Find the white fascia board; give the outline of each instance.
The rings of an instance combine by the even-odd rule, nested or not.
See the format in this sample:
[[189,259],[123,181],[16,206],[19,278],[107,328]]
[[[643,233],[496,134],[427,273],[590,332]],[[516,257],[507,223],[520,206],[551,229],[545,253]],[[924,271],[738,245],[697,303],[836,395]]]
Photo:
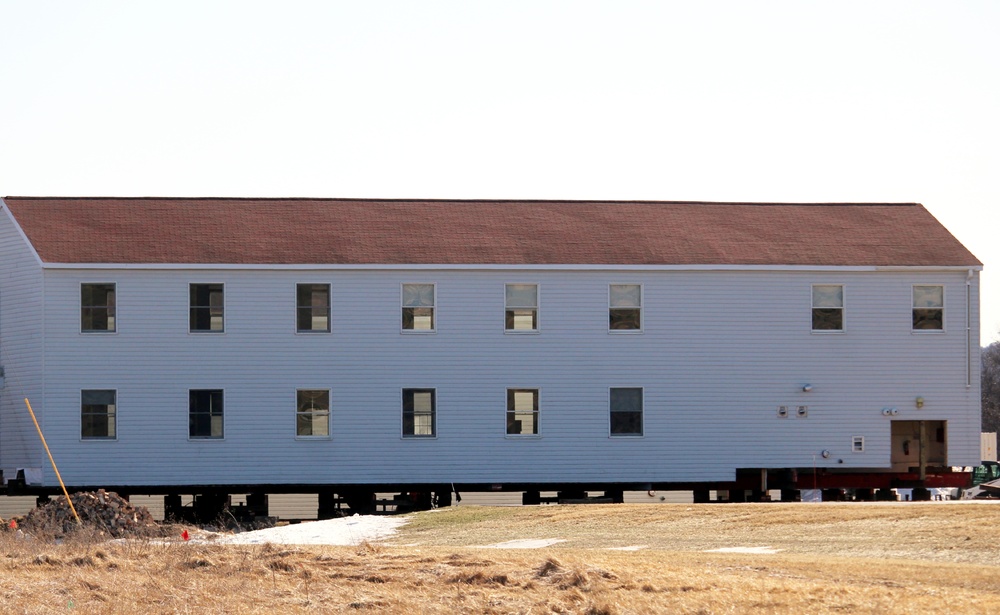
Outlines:
[[611,265],[589,264],[269,264],[172,264],[120,263],[41,263],[45,269],[161,270],[265,270],[284,271],[337,270],[357,271],[372,270],[413,270],[502,271],[506,270],[529,271],[625,271],[648,272],[671,271],[781,271],[826,272],[933,271],[948,272],[982,270],[982,266],[851,266],[829,265],[637,265],[619,264]]
[[12,214],[2,197],[0,197],[0,208],[11,222],[24,243],[30,251],[36,263],[41,267],[46,267],[46,264],[42,260],[31,242],[27,237],[22,228]]
[[943,272],[956,271],[983,271],[983,265],[969,265],[965,266],[889,266],[878,267],[877,270],[882,271],[939,271]]

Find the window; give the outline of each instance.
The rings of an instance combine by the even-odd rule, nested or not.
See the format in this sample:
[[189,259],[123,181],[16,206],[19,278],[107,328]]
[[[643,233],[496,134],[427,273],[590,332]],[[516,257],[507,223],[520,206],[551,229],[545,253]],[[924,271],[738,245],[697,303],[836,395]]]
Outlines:
[[636,331],[641,330],[641,312],[642,286],[637,284],[610,284],[609,289],[609,331]]
[[812,285],[812,331],[844,331],[844,287],[840,285]]
[[612,436],[643,436],[643,388],[610,388],[610,432]]
[[852,436],[852,452],[864,452],[864,436]]
[[330,433],[330,392],[326,390],[297,390],[296,435],[303,437],[328,437]]
[[539,393],[538,389],[507,389],[507,425],[506,434],[511,435],[538,435]]
[[538,286],[534,284],[505,284],[505,329],[509,331],[538,331],[538,326],[537,318],[538,314]]
[[435,389],[403,389],[403,405],[402,409],[403,431],[403,436],[412,437],[435,437]]
[[330,286],[326,284],[298,284],[296,293],[297,297],[297,332],[330,332]]
[[912,330],[943,330],[944,292],[943,286],[915,285],[912,292],[913,303],[912,316]]
[[189,438],[223,438],[223,390],[189,390]]
[[402,329],[417,331],[434,331],[435,327],[434,313],[435,307],[435,284],[402,284]]
[[82,390],[81,395],[81,439],[116,439],[116,390]]
[[81,285],[81,332],[116,332],[116,285],[112,283],[86,283]]
[[224,297],[223,284],[190,284],[190,332],[224,332]]

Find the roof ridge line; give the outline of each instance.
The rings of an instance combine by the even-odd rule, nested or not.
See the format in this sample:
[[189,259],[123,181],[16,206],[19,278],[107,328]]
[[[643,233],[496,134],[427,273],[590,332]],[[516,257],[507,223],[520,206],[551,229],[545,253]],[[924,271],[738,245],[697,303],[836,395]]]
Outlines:
[[912,206],[921,206],[916,202],[820,202],[786,201],[775,202],[763,201],[677,201],[671,200],[619,199],[469,199],[447,198],[386,198],[364,197],[174,197],[145,196],[141,197],[102,196],[21,196],[9,195],[1,198],[8,199],[42,201],[63,200],[84,201],[88,200],[147,201],[256,201],[296,202],[308,201],[321,202],[375,202],[398,203],[523,203],[562,204],[566,203],[597,204],[603,203],[614,204],[699,205],[774,206]]

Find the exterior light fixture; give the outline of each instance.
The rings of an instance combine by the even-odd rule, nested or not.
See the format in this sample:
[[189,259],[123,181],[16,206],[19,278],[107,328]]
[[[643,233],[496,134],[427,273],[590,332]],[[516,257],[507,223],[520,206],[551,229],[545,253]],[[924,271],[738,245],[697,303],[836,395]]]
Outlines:
[[802,391],[807,393],[812,391],[813,387],[811,384],[806,384],[802,387]]
[[916,408],[923,408],[924,404],[924,399],[922,396],[918,396],[917,398],[916,396],[915,402]]

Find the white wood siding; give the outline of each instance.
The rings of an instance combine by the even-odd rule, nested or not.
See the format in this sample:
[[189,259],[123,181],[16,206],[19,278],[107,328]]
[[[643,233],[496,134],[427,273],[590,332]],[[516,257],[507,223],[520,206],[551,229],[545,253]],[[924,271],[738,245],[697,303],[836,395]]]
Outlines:
[[0,392],[0,467],[4,472],[5,479],[14,478],[17,468],[40,468],[44,454],[23,400],[29,398],[41,422],[42,357],[43,322],[42,317],[42,268],[4,209],[0,211],[0,364],[5,370],[5,386]]
[[[629,481],[701,481],[733,479],[734,468],[788,467],[889,468],[890,420],[948,420],[949,463],[967,466],[979,462],[979,361],[967,387],[966,274],[962,272],[872,272],[732,271],[726,272],[448,271],[148,271],[144,270],[46,270],[45,306],[46,434],[69,484],[122,484]],[[119,330],[112,335],[79,333],[79,283],[116,282]],[[80,389],[118,390],[118,440],[80,441]],[[431,282],[437,284],[436,333],[410,336],[400,332],[400,283]],[[225,334],[188,333],[188,284],[194,282],[225,283]],[[295,334],[295,283],[332,284],[332,334]],[[225,389],[225,439],[188,440],[188,389]],[[331,389],[332,438],[309,440],[295,438],[295,390]],[[608,334],[608,283],[643,284],[643,333],[631,335]],[[539,333],[504,334],[504,283],[540,284]],[[436,438],[400,438],[402,388],[434,388],[437,392]],[[644,437],[609,438],[608,388],[644,388]],[[508,386],[540,389],[540,434],[538,438],[505,437],[505,393]],[[845,284],[847,331],[837,334],[811,333],[811,284]],[[911,285],[943,284],[946,296],[944,333],[911,333]],[[809,405],[809,418],[776,418],[778,405]],[[972,340],[978,340],[978,276],[972,282]],[[851,438],[865,436],[865,452],[851,453]],[[899,409],[895,418],[881,415],[884,406]]]

